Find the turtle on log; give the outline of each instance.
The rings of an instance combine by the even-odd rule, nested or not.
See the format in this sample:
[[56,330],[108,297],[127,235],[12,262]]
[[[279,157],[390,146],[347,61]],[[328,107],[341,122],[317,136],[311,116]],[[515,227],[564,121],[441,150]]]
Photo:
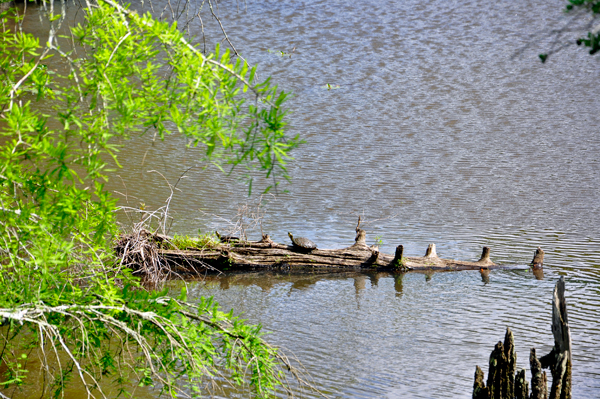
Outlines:
[[317,248],[316,244],[307,238],[303,237],[296,237],[296,238],[291,234],[293,233],[288,232],[288,234],[292,242],[295,249],[299,249],[309,251]]

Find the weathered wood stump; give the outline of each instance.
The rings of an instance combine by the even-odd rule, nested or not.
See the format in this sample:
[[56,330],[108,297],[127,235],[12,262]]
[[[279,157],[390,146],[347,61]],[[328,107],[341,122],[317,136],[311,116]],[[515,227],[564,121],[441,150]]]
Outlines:
[[500,340],[496,345],[490,356],[487,384],[483,383],[484,376],[483,372],[479,366],[476,367],[475,380],[473,395],[473,399],[499,399],[508,398],[512,399],[514,396],[515,372],[516,366],[516,354],[514,346],[514,339],[512,331],[508,327],[503,344]]
[[524,369],[520,369],[517,373],[515,377],[515,389],[514,393],[515,399],[529,399],[529,385],[526,379],[526,374]]
[[532,348],[530,352],[530,364],[532,377],[531,380],[531,387],[532,389],[530,399],[548,399],[547,388],[547,377],[546,372],[542,370],[542,366],[540,362],[537,358],[535,348]]
[[[555,287],[553,297],[553,307],[552,328],[555,344],[551,352],[538,360],[535,349],[531,349],[530,357],[531,379],[531,395],[529,395],[528,384],[525,377],[525,369],[516,372],[516,355],[514,347],[514,338],[510,328],[507,328],[504,343],[498,342],[491,354],[487,386],[484,382],[484,374],[480,367],[476,366],[473,390],[473,399],[571,399],[571,339],[566,308],[564,277],[561,277]],[[550,368],[553,379],[549,397],[547,387],[547,376],[543,368]]]
[[565,286],[564,277],[561,276],[555,287],[553,295],[553,311],[552,328],[555,344],[551,352],[547,355],[542,357],[540,361],[543,368],[549,368],[552,374],[553,380],[552,388],[550,394],[550,399],[566,399],[571,397],[571,381],[572,349],[571,338],[566,307],[565,294]]

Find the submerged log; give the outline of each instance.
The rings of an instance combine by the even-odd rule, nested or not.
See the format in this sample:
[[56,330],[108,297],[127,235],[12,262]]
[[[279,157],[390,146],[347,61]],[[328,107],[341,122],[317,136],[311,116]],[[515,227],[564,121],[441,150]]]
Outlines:
[[[487,385],[483,383],[484,375],[480,367],[476,365],[475,380],[473,390],[473,399],[571,399],[571,339],[566,308],[564,277],[561,277],[555,287],[553,295],[553,307],[552,328],[555,344],[551,352],[539,359],[537,358],[535,348],[531,349],[530,355],[531,383],[531,395],[529,395],[528,386],[523,368],[515,374],[516,364],[516,356],[513,335],[508,327],[504,344],[499,341],[490,356],[490,364]],[[547,375],[543,368],[550,368],[552,375],[552,386],[548,397]]]

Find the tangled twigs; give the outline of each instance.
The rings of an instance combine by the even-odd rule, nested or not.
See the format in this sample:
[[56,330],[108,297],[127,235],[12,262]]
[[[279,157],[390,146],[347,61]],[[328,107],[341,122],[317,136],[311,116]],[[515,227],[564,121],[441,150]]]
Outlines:
[[161,236],[157,234],[153,234],[146,229],[140,228],[129,234],[122,235],[115,245],[115,250],[117,255],[120,260],[120,265],[132,269],[134,275],[139,275],[147,283],[158,285],[165,281],[173,272],[167,262],[164,262],[159,254],[159,243]]
[[194,259],[185,259],[186,264],[176,268],[161,255],[161,249],[172,247],[168,237],[157,233],[153,233],[143,228],[137,228],[131,233],[122,235],[115,245],[115,250],[121,266],[126,267],[132,270],[134,275],[141,277],[143,282],[148,286],[158,288],[166,281],[174,277],[181,277],[178,271],[184,270],[187,275],[191,274],[199,276],[209,270],[219,272],[213,267],[200,260]]
[[[130,233],[122,234],[114,245],[115,251],[120,261],[120,266],[131,269],[134,275],[140,276],[146,285],[157,288],[168,279],[179,275],[172,265],[161,256],[160,249],[175,247],[169,240],[167,224],[172,219],[169,215],[169,208],[179,183],[194,166],[185,169],[174,185],[170,183],[163,174],[155,170],[150,170],[149,173],[157,173],[164,179],[168,186],[170,193],[163,206],[154,211],[147,211],[126,206],[120,207],[127,215],[131,213],[140,214],[140,222],[132,224]],[[185,270],[186,274],[200,275],[207,270],[217,271],[213,267],[199,260],[185,260],[184,268],[179,267],[178,270]],[[155,231],[162,231],[161,235]],[[151,231],[153,225],[155,230]]]
[[[276,348],[269,345],[260,336],[260,328],[245,325],[232,316],[218,311],[212,301],[202,299],[198,304],[189,304],[185,300],[131,290],[124,295],[125,304],[107,305],[94,300],[86,305],[63,305],[25,304],[13,309],[0,309],[0,317],[17,330],[27,328],[32,332],[25,335],[38,350],[45,391],[46,383],[64,385],[62,377],[67,370],[73,370],[86,391],[88,398],[106,398],[111,397],[103,389],[106,385],[101,382],[106,376],[128,375],[128,379],[160,388],[171,397],[197,397],[187,389],[192,386],[219,387],[215,382],[224,380],[229,373],[235,374],[260,397],[272,397],[268,392],[280,384],[293,396],[281,371],[287,370],[300,386],[318,392],[304,377],[304,372],[291,364],[290,360]],[[226,361],[216,361],[211,355],[218,352],[226,354]],[[10,334],[0,334],[0,347],[4,343]],[[111,336],[110,342],[97,339],[101,336]],[[173,374],[173,364],[178,364],[180,368]],[[18,353],[11,353],[11,357],[20,358]],[[185,369],[185,376],[177,373]]]
[[271,194],[263,195],[252,201],[239,205],[237,209],[237,213],[233,219],[227,219],[216,215],[197,210],[202,213],[220,220],[228,227],[223,227],[224,236],[239,237],[242,242],[249,241],[249,232],[259,231],[261,237],[264,237],[265,233],[263,228],[263,224],[267,211],[266,205],[269,199],[273,200],[277,198]]

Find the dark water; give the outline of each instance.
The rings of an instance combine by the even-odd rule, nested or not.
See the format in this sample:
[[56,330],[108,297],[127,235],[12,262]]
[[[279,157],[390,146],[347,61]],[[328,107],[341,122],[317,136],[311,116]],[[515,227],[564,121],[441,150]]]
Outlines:
[[[383,252],[392,253],[395,246],[403,243],[407,255],[423,255],[428,243],[436,242],[439,256],[476,261],[483,245],[491,246],[495,262],[524,265],[530,261],[537,245],[546,251],[545,279],[539,280],[526,270],[493,271],[486,285],[478,272],[392,275],[281,276],[269,275],[233,276],[192,286],[197,295],[214,295],[226,310],[232,307],[271,332],[269,340],[294,352],[314,378],[318,387],[333,397],[362,398],[470,398],[475,364],[486,368],[489,353],[509,325],[515,333],[519,367],[527,367],[530,346],[545,354],[552,345],[550,326],[552,288],[559,275],[565,275],[574,349],[573,390],[576,398],[600,397],[600,362],[597,357],[600,334],[600,211],[599,60],[573,45],[550,57],[545,65],[536,56],[552,46],[552,30],[565,26],[570,18],[562,13],[563,1],[335,1],[270,1],[239,2],[220,1],[221,16],[231,38],[250,63],[258,63],[260,77],[270,76],[285,90],[293,92],[289,134],[299,134],[308,142],[293,154],[296,159],[290,166],[293,184],[283,187],[290,192],[264,198],[262,228],[278,241],[287,242],[287,230],[310,238],[324,249],[351,244],[358,215],[362,215],[371,244],[379,235]],[[175,221],[171,232],[190,234],[201,231],[226,230],[244,202],[255,203],[263,183],[255,183],[253,197],[248,199],[246,186],[213,170],[191,170],[171,204]],[[149,209],[161,206],[170,193],[161,177],[147,171],[157,169],[173,183],[198,157],[176,137],[152,146],[148,137],[135,139],[120,152],[122,167],[110,188],[127,193],[132,207],[143,201]],[[207,16],[204,20],[208,43],[223,40],[214,21]],[[565,38],[578,38],[579,32],[567,32]],[[259,228],[254,228],[249,237],[259,238]],[[277,52],[289,52],[296,47],[291,58]],[[201,34],[197,22],[191,32]]]

